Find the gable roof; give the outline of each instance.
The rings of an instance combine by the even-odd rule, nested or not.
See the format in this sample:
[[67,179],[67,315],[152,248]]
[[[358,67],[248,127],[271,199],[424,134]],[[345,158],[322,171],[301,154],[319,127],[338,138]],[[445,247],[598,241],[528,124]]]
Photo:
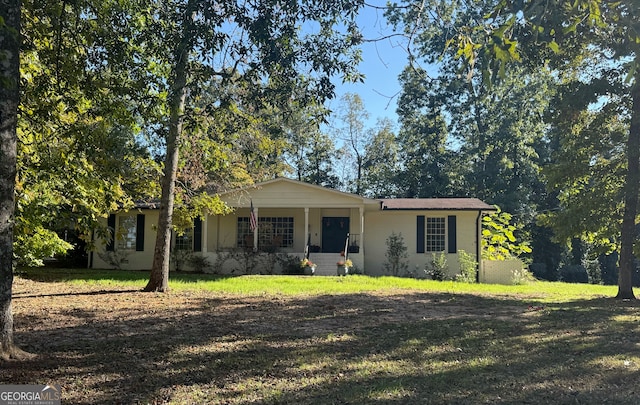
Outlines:
[[[255,206],[282,207],[282,200],[286,200],[290,206],[323,207],[366,206],[368,210],[377,207],[381,210],[450,210],[483,211],[496,211],[495,207],[475,198],[404,198],[372,199],[349,193],[284,177],[279,177],[267,181],[224,192],[219,193],[221,198],[236,207],[249,207],[252,196]],[[147,202],[139,201],[134,206],[138,209],[158,209],[160,204],[159,199]],[[333,196],[330,200],[326,199]]]
[[320,207],[324,208],[339,207],[351,207],[368,206],[374,209],[379,206],[379,201],[357,195],[288,178],[280,177],[274,179],[219,194],[222,199],[233,207],[249,207],[252,200],[255,207],[283,207],[283,201],[286,207]]
[[485,211],[496,211],[495,207],[485,203],[477,198],[399,198],[395,199],[381,199],[381,210],[462,210]]

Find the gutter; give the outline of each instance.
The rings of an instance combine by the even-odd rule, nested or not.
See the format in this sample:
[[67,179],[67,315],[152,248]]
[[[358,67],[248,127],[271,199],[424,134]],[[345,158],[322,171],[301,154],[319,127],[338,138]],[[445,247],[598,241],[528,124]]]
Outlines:
[[480,283],[480,273],[483,267],[482,265],[481,252],[482,235],[481,234],[481,218],[483,211],[479,209],[478,214],[476,221],[476,236],[477,240],[476,253],[476,260],[478,264],[478,270],[476,274],[476,283]]

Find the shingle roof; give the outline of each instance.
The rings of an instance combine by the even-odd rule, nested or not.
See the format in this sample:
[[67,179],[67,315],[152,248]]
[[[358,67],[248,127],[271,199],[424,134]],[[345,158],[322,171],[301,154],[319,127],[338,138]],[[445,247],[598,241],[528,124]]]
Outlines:
[[384,210],[470,210],[495,211],[496,208],[476,198],[399,198],[395,199],[381,199],[381,209]]
[[150,201],[136,201],[134,204],[134,208],[139,209],[159,209],[160,207],[160,200],[154,200]]

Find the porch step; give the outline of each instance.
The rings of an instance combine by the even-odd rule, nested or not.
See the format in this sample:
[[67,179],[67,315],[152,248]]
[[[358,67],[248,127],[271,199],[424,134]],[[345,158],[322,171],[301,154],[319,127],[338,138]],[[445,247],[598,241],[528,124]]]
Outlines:
[[311,253],[309,259],[317,266],[315,271],[315,275],[326,276],[333,276],[337,275],[337,268],[336,264],[341,258],[340,253]]

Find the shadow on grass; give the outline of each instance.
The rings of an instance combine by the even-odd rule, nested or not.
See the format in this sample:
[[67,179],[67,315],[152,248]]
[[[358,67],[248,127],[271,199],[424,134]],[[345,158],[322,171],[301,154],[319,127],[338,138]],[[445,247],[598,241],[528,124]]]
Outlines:
[[31,298],[56,297],[75,296],[94,296],[103,295],[124,294],[128,294],[142,291],[139,289],[128,289],[126,290],[102,290],[79,292],[48,293],[38,294],[19,293],[15,293],[12,295],[12,299],[15,300]]
[[[25,279],[43,282],[61,282],[78,280],[79,281],[91,281],[112,280],[118,282],[125,282],[147,280],[149,279],[150,271],[146,270],[127,270],[105,269],[87,269],[81,268],[75,269],[47,267],[38,267],[21,269],[15,273]],[[184,282],[213,281],[237,277],[237,275],[224,275],[202,274],[171,271],[169,279]]]
[[64,404],[124,403],[315,404],[377,404],[578,403],[597,404],[608,402],[639,404],[640,350],[636,336],[640,331],[640,318],[637,305],[606,299],[588,300],[531,308],[526,301],[512,298],[422,292],[410,293],[400,292],[392,295],[356,294],[302,298],[258,297],[213,297],[176,294],[171,296],[139,294],[97,295],[86,302],[71,296],[56,298],[57,318],[64,322],[56,324],[36,306],[19,310],[39,327],[20,326],[16,339],[29,351],[42,353],[36,361],[10,364],[2,371],[2,383],[31,383],[54,382],[62,385]]

